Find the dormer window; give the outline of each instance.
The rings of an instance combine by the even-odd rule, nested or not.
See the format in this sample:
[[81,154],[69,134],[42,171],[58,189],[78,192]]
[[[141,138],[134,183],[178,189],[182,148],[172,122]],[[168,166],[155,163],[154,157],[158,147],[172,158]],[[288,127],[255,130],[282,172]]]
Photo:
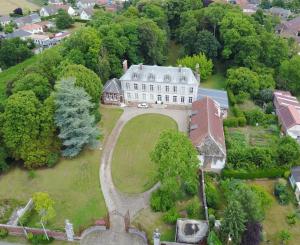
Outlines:
[[164,82],[170,82],[171,80],[171,76],[167,74],[167,75],[164,76]]
[[186,75],[185,77],[184,75],[180,77],[180,82],[184,82],[187,81]]
[[155,79],[155,77],[153,73],[149,73],[148,78],[149,81],[154,81]]
[[137,80],[138,78],[138,73],[135,72],[132,74],[132,78],[133,80]]

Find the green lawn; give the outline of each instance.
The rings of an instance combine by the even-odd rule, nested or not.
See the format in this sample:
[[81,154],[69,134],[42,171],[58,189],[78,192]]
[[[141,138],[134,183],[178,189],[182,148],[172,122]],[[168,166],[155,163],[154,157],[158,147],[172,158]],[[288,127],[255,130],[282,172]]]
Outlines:
[[2,104],[6,98],[6,86],[7,82],[16,78],[22,70],[31,65],[32,65],[37,62],[37,57],[35,54],[34,56],[15,66],[9,68],[0,73],[0,104]]
[[[286,230],[291,233],[292,238],[288,243],[288,245],[299,245],[300,237],[300,219],[297,219],[296,225],[288,225],[286,221],[286,216],[295,212],[296,208],[291,204],[284,206],[280,205],[277,201],[274,196],[273,196],[273,200],[270,208],[267,209],[266,214],[265,220],[263,222],[263,227],[267,237],[266,238],[271,241],[269,243],[265,242],[261,245],[266,245],[270,244],[275,245],[279,245],[280,243],[278,236],[278,233],[283,230]],[[275,180],[259,180],[257,181],[251,181],[252,184],[256,184],[261,186],[265,188],[269,193],[273,195],[273,188],[274,186]]]
[[112,162],[112,175],[114,183],[118,189],[126,193],[138,193],[143,192],[152,187],[155,182],[154,178],[155,174],[155,166],[151,163],[149,155],[156,143],[162,131],[168,129],[177,129],[177,125],[175,121],[169,117],[157,114],[144,114],[146,115],[141,115],[134,118],[127,123],[122,131],[114,150]]
[[[20,168],[14,168],[0,178],[0,199],[11,198],[18,198],[20,201],[27,202],[34,192],[43,191],[48,192],[55,201],[56,218],[47,226],[50,228],[60,229],[64,227],[64,220],[69,219],[74,225],[74,229],[77,231],[92,224],[95,219],[98,219],[106,215],[106,206],[100,190],[99,177],[99,168],[101,153],[100,149],[92,150],[85,149],[78,157],[71,159],[63,159],[53,168],[36,170],[36,177],[31,180],[28,176],[28,171]],[[123,111],[119,109],[103,108],[101,110],[102,118],[100,127],[105,138],[111,131]]]

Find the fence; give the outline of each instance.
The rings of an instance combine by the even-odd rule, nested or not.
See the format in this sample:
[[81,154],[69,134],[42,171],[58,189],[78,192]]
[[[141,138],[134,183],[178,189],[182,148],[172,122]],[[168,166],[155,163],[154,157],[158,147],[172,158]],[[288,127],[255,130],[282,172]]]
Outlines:
[[[0,228],[2,228],[6,229],[9,233],[11,235],[19,236],[23,236],[26,237],[25,232],[35,234],[35,235],[40,234],[44,234],[44,230],[42,229],[26,227],[10,225],[0,224]],[[67,238],[65,232],[56,231],[48,230],[46,228],[46,230],[48,236],[58,240],[67,240]]]
[[202,197],[201,200],[202,198],[202,204],[204,208],[204,212],[206,221],[209,222],[208,208],[207,205],[205,189],[205,178],[203,169],[201,169],[200,178],[200,193]]

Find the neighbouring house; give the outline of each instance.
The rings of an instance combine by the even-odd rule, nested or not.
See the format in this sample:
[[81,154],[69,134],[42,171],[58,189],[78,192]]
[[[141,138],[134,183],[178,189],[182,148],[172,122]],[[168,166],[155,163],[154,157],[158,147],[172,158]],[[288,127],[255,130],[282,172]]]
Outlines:
[[177,219],[176,228],[176,242],[179,244],[183,243],[192,244],[200,244],[200,242],[206,238],[209,228],[208,222],[203,220],[198,220],[179,218],[181,219]]
[[1,16],[0,18],[0,22],[1,26],[5,26],[9,24],[10,24],[10,23],[12,19],[11,17],[7,16]]
[[21,38],[19,39],[24,40],[28,39],[28,37],[32,34],[28,32],[20,29],[19,29],[17,30],[16,30],[12,33],[6,34],[5,38],[9,39],[10,38]]
[[64,39],[70,36],[70,33],[68,31],[64,31],[62,32],[56,33],[53,38],[57,41],[55,42],[59,42]]
[[224,90],[208,89],[200,87],[199,86],[197,99],[200,100],[206,97],[209,97],[219,103],[221,110],[222,117],[225,118],[227,117],[229,108],[229,103],[227,93],[228,92]]
[[300,44],[300,17],[297,17],[293,19],[288,21],[283,22],[280,24],[276,26],[276,32],[283,37],[289,38],[293,38],[294,40]]
[[292,12],[290,10],[278,7],[273,7],[266,11],[268,12],[272,15],[280,17],[283,20],[289,19],[287,18],[292,15]]
[[103,89],[102,100],[103,103],[106,104],[121,105],[119,104],[123,102],[122,88],[121,90],[121,83],[119,79],[114,78],[108,81],[107,81]]
[[62,0],[48,0],[48,4],[51,5],[63,5],[64,3],[64,1]]
[[80,12],[80,19],[85,20],[91,20],[92,16],[94,12],[94,9],[92,8],[84,8],[86,9],[82,9]]
[[124,75],[120,78],[122,91],[123,91],[123,98],[125,103],[138,103],[140,102],[165,104],[170,105],[181,105],[190,106],[197,98],[198,88],[200,81],[200,75],[195,75],[191,69],[189,68],[179,66],[179,67],[148,65],[138,64],[140,65],[131,65],[129,69],[127,69],[127,61],[123,62]]
[[224,133],[223,128],[223,123],[221,109],[219,103],[209,97],[203,98],[192,103],[192,110],[190,120],[190,124],[189,137],[193,144],[196,148],[199,153],[199,164],[205,170],[218,172],[224,168],[226,160],[226,150]]
[[273,100],[276,111],[276,112],[281,129],[283,133],[290,136],[300,142],[300,104],[297,98],[291,95],[292,94],[288,91],[275,91],[274,94],[274,100]]
[[97,1],[98,0],[79,0],[76,4],[79,9],[92,8],[96,5]]
[[296,166],[291,169],[291,175],[289,179],[290,181],[291,186],[293,187],[296,198],[299,204],[300,204],[300,166]]
[[22,17],[14,19],[15,24],[16,22],[17,27],[21,27],[27,24],[32,24],[36,23],[41,22],[41,18],[40,17],[37,13],[32,13],[34,14],[31,14],[27,16]]
[[37,34],[32,34],[32,35],[28,37],[31,38],[37,46],[44,47],[49,47],[50,43],[50,41],[49,43],[50,39],[49,36],[45,35]]
[[26,31],[32,34],[36,34],[44,32],[43,31],[43,26],[39,24],[27,24],[23,26],[19,29],[22,30]]
[[71,5],[65,4],[63,5],[51,5],[45,6],[40,9],[40,16],[45,17],[56,15],[60,9],[62,9],[66,11],[70,16],[72,16],[76,15],[76,11],[75,10]]

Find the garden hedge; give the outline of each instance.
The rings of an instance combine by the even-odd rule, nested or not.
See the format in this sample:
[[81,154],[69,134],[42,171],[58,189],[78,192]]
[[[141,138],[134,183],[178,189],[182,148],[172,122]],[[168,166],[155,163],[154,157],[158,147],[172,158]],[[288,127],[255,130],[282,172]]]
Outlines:
[[269,169],[262,169],[249,171],[243,170],[238,170],[224,169],[221,174],[222,178],[229,178],[244,179],[248,179],[267,178],[274,178],[283,177],[285,172],[289,169],[283,168],[271,168]]

